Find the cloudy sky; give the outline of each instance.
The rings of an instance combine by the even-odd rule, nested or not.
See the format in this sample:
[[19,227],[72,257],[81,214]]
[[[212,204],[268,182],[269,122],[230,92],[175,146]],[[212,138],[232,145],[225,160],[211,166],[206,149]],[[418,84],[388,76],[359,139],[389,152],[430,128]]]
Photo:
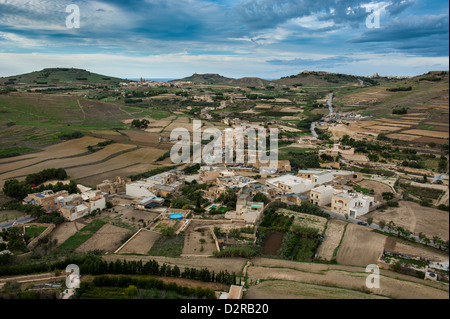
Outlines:
[[[196,73],[217,73],[230,77],[256,76],[269,79],[295,74],[305,70],[320,70],[360,75],[417,75],[433,70],[449,70],[449,0],[388,0],[384,1],[354,0],[118,0],[102,1],[0,0],[0,76],[14,75],[50,67],[74,67],[108,75],[126,78],[178,78]],[[66,23],[75,21],[65,9],[71,4],[77,5],[80,13],[80,28],[68,28]],[[379,15],[379,28],[368,28],[375,25],[374,12]]]

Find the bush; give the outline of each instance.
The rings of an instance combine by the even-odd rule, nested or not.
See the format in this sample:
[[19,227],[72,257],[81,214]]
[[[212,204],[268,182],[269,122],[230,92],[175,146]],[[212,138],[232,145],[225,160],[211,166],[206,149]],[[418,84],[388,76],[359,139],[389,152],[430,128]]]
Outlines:
[[389,207],[399,207],[399,203],[396,201],[388,201],[387,204]]

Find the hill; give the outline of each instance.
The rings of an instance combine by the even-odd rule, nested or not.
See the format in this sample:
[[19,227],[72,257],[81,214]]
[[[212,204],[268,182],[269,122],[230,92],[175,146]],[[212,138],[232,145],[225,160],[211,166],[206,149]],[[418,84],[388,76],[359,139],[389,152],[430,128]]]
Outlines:
[[184,81],[189,81],[194,83],[195,84],[219,84],[228,82],[234,79],[230,78],[228,78],[217,74],[198,74],[196,73],[191,76],[183,78],[178,80],[171,81],[169,82]]
[[272,81],[274,84],[290,86],[318,86],[322,87],[339,86],[360,85],[360,80],[364,81],[364,85],[369,85],[378,84],[386,79],[381,79],[375,80],[358,76],[345,74],[333,73],[326,72],[322,71],[303,71],[298,74],[280,78],[279,80]]
[[271,81],[260,79],[262,78],[252,77],[243,77],[245,78],[235,79],[234,79],[228,82],[228,84],[239,86],[248,86],[261,87],[267,85],[268,85],[272,82]]
[[130,82],[123,79],[112,77],[90,72],[86,70],[73,68],[47,68],[42,70],[24,74],[0,78],[0,85],[5,86],[27,86],[62,87],[74,87],[82,85],[117,85],[121,82]]

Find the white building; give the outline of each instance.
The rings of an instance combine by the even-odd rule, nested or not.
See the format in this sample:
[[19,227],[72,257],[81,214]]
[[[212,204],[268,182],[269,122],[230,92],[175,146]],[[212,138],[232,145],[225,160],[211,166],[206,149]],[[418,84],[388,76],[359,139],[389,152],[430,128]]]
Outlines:
[[277,189],[279,193],[283,194],[302,193],[311,190],[318,183],[307,179],[301,178],[297,176],[291,175],[284,175],[282,176],[266,180],[266,185]]
[[344,192],[338,193],[333,195],[331,203],[332,211],[343,214],[346,214],[350,217],[356,218],[357,217],[368,213],[371,209],[375,207],[375,201],[373,197],[368,196],[361,193],[342,191]]
[[310,193],[310,202],[316,205],[320,206],[324,206],[330,204],[332,200],[333,195],[338,192],[338,191],[333,188],[332,186],[328,185],[320,185],[320,186],[313,188]]
[[126,195],[138,198],[147,197],[156,197],[156,195],[150,191],[154,185],[154,183],[151,183],[143,181],[137,181],[132,183],[126,184]]

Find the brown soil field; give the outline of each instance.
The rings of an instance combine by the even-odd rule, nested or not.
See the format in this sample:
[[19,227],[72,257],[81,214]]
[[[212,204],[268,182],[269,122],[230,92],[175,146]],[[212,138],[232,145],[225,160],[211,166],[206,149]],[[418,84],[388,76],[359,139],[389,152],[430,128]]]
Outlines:
[[[100,173],[114,171],[131,166],[137,164],[147,164],[149,165],[156,159],[165,152],[165,150],[153,149],[145,148],[125,153],[110,159],[108,161],[96,164],[90,165],[85,165],[81,167],[72,168],[67,170],[68,174],[72,177],[78,179],[100,174]],[[110,174],[114,175],[112,176],[117,176],[117,172],[115,172]]]
[[379,122],[381,123],[377,125],[380,125],[390,127],[397,127],[399,129],[404,128],[408,128],[412,126],[412,125],[405,124],[401,124],[385,122]]
[[399,201],[399,207],[388,208],[383,212],[379,210],[374,211],[362,216],[363,220],[373,216],[374,223],[378,224],[380,220],[384,220],[387,223],[392,220],[395,224],[411,231],[418,235],[421,232],[425,234],[429,237],[438,236],[445,240],[449,240],[449,214],[448,212],[429,207],[425,207],[413,202],[405,201]]
[[[311,263],[301,263],[290,261],[276,259],[262,258],[255,258],[251,261],[253,265],[248,268],[249,279],[254,281],[260,279],[267,281],[272,280],[310,284],[328,287],[349,289],[358,292],[372,292],[368,296],[375,297],[375,294],[392,298],[405,299],[448,299],[449,286],[442,283],[425,281],[421,279],[392,272],[387,270],[381,269],[380,288],[376,288],[368,289],[365,284],[368,273],[364,272],[367,265],[360,267]],[[277,298],[275,294],[269,296],[270,290],[263,290],[266,294],[267,298]]]
[[281,248],[282,241],[283,241],[284,234],[283,234],[279,232],[270,232],[267,236],[262,247],[262,254],[267,255],[277,255],[278,250]]
[[[200,255],[209,256],[213,255],[213,252],[217,250],[215,243],[212,238],[210,231],[205,231],[203,235],[199,232],[194,231],[186,233],[185,238],[184,246],[182,252],[183,256],[186,255]],[[202,244],[199,240],[203,239],[206,241]],[[203,251],[200,250],[203,245]]]
[[86,136],[85,137],[45,147],[43,151],[10,158],[0,159],[0,171],[3,172],[18,169],[35,163],[40,161],[57,158],[62,158],[82,154],[87,152],[87,146],[96,144],[105,140],[97,138]]
[[394,139],[402,140],[407,141],[414,141],[420,138],[421,138],[421,136],[415,135],[404,134],[398,133],[394,133],[392,134],[388,134],[387,137]]
[[270,109],[274,106],[270,104],[258,104],[254,107],[256,108],[263,109]]
[[370,264],[376,264],[383,251],[386,239],[386,236],[372,232],[370,228],[352,224],[348,224],[343,240],[337,254],[336,259],[339,264],[363,266],[366,266]]
[[[383,124],[391,123],[392,124],[398,124],[411,126],[416,125],[417,125],[420,123],[417,121],[406,120],[394,119],[383,118],[379,120],[383,122]],[[365,123],[365,122],[366,121],[362,122]]]
[[349,289],[334,287],[329,287],[322,285],[283,280],[267,280],[255,286],[250,286],[243,299],[383,299],[388,298],[359,291]]
[[330,219],[328,222],[327,228],[325,232],[325,238],[319,247],[317,253],[318,257],[325,260],[329,261],[333,259],[333,255],[334,251],[338,246],[344,232],[344,228],[347,223],[343,221],[334,219]]
[[240,258],[200,258],[192,256],[181,257],[175,258],[171,257],[155,256],[120,255],[110,254],[102,257],[105,261],[114,261],[117,259],[130,261],[133,260],[142,260],[144,263],[149,260],[154,260],[161,264],[165,263],[171,265],[178,265],[182,270],[186,267],[192,267],[200,269],[205,267],[212,271],[218,272],[227,270],[229,272],[241,273],[242,270],[248,259]]
[[75,222],[65,222],[57,226],[52,232],[50,236],[51,240],[57,239],[57,244],[53,247],[55,248],[62,244],[79,230],[85,226],[85,225],[77,221],[73,221]]
[[395,253],[404,254],[410,256],[414,256],[428,259],[435,262],[439,262],[448,261],[448,253],[429,247],[424,247],[418,244],[414,244],[397,238],[392,237],[388,237],[386,242],[385,249]]
[[435,126],[434,130],[437,131],[449,132],[449,127],[447,126],[443,126],[439,125],[441,126]]
[[130,140],[129,143],[130,144],[141,146],[152,147],[159,148],[159,134],[157,133],[151,133],[143,131],[135,131],[129,130],[131,131],[120,131],[123,133],[128,136]]
[[359,182],[358,181],[358,185],[362,187],[370,190],[374,190],[374,192],[376,195],[380,195],[384,192],[393,192],[393,191],[390,186],[384,183],[376,181],[365,179]]
[[379,131],[386,132],[396,131],[402,128],[400,127],[391,126],[383,125],[377,125],[373,126],[367,127],[368,128],[366,129]]
[[134,174],[148,171],[155,167],[154,165],[144,164],[136,164],[130,166],[104,171],[92,174],[88,176],[76,179],[77,181],[84,185],[91,186],[95,187],[98,184],[107,179],[111,180],[116,176],[126,177]]
[[130,231],[130,230],[109,224],[105,224],[90,238],[75,250],[77,252],[86,252],[97,249],[102,250],[109,252],[113,252],[122,245],[121,241]]
[[448,139],[449,137],[449,133],[447,132],[433,131],[429,130],[411,129],[413,130],[409,130],[403,131],[403,133],[415,135],[419,135],[423,136],[440,138],[444,138]]
[[342,157],[347,160],[351,161],[362,162],[368,162],[370,161],[368,157],[367,156],[363,154],[359,154],[349,155],[342,154]]
[[[88,164],[102,161],[107,157],[118,153],[119,152],[134,148],[136,146],[123,144],[112,144],[97,152],[82,156],[66,158],[64,159],[49,159],[40,162],[38,159],[32,161],[37,164],[31,164],[26,167],[16,169],[3,174],[0,177],[3,181],[9,178],[22,178],[29,174],[38,172],[47,168],[64,168],[72,178],[77,178],[85,176],[90,174],[82,175],[86,169],[86,167],[93,166]],[[96,164],[105,169],[111,169],[108,163],[115,160],[115,157],[105,163]],[[122,162],[120,167],[122,167],[128,163]],[[94,173],[97,173],[101,171],[95,170]],[[68,167],[78,166],[80,167],[70,168]],[[6,164],[6,169],[8,169],[8,164]],[[122,154],[117,157],[123,156]]]
[[128,207],[124,207],[118,206],[119,207],[115,207],[115,211],[119,214],[123,214],[120,217],[121,221],[125,223],[132,224],[132,222],[133,216],[135,221],[134,224],[137,225],[139,220],[143,220],[147,226],[148,225],[153,221],[153,220],[159,216],[159,214],[150,212],[143,211]]
[[152,231],[142,230],[139,234],[127,243],[119,252],[121,254],[143,254],[143,255],[147,254],[157,240],[161,235],[161,234]]
[[433,142],[437,144],[446,144],[448,141],[448,139],[441,139],[429,137],[421,137],[413,141],[419,143],[428,143],[426,144]]

